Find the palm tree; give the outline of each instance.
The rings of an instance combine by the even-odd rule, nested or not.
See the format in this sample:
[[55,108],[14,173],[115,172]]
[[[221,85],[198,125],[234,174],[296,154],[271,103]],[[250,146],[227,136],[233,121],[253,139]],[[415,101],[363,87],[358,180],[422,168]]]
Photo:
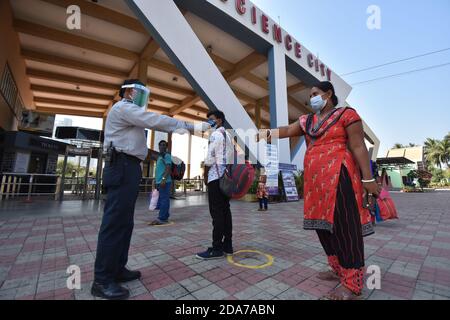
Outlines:
[[425,152],[425,157],[428,163],[435,165],[442,169],[442,151],[440,147],[441,141],[437,140],[438,139],[427,138],[424,148]]
[[400,143],[395,143],[393,147],[393,149],[401,149],[405,147]]
[[413,147],[418,147],[418,145],[414,143],[409,143],[409,146],[407,146],[412,148]]
[[449,166],[450,158],[450,139],[446,139],[447,137],[439,143],[438,148],[438,152],[440,156],[441,160],[441,162],[446,164],[447,168]]

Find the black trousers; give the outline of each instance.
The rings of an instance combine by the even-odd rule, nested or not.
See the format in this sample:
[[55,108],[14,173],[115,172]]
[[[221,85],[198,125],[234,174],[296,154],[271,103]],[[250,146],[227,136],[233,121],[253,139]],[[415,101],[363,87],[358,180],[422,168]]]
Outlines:
[[212,246],[214,250],[223,250],[224,246],[231,247],[232,245],[232,215],[230,209],[230,201],[221,191],[219,185],[219,180],[216,180],[208,183],[208,194],[209,208],[212,219],[213,230],[212,235],[213,241]]
[[317,230],[318,236],[327,256],[337,256],[341,267],[348,269],[358,269],[364,267],[364,247],[361,222],[355,195],[347,169],[343,165],[340,174],[340,178],[338,186],[336,203],[334,215],[334,228],[333,233],[325,230]]
[[123,154],[119,154],[116,158],[114,164],[107,164],[104,169],[103,182],[107,190],[107,198],[104,209],[104,213],[98,237],[97,249],[95,265],[95,281],[99,283],[106,284],[114,282],[116,277],[126,266],[128,259],[128,253],[134,225],[134,213],[135,205],[139,191],[139,184],[142,177],[142,173],[139,159]]

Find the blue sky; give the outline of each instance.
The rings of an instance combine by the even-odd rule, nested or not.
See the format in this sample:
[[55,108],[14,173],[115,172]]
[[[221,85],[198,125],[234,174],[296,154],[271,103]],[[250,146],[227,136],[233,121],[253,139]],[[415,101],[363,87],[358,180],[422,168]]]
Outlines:
[[[314,53],[318,53],[321,59],[337,73],[342,74],[385,63],[450,47],[450,0],[316,0],[312,1],[298,0],[253,0],[253,2],[275,20],[280,17],[282,26]],[[347,100],[360,114],[381,140],[380,156],[385,155],[387,150],[396,142],[406,144],[410,142],[421,144],[428,137],[441,139],[450,129],[450,101],[447,97],[450,84],[450,64],[444,67],[354,86],[352,92]],[[450,50],[444,52],[345,77],[343,78],[350,84],[398,73],[450,62]],[[369,16],[366,11],[370,5],[377,5],[381,10],[381,30],[369,30],[365,24]]]

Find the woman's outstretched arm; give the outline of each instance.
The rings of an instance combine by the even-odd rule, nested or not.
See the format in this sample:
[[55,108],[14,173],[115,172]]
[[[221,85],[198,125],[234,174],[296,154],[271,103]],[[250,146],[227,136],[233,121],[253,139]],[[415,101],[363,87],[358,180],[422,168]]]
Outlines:
[[280,128],[274,129],[261,129],[257,135],[256,139],[257,139],[258,142],[260,139],[282,139],[292,137],[300,136],[304,135],[304,133],[300,126],[299,120],[297,120],[297,121],[288,126],[278,127]]

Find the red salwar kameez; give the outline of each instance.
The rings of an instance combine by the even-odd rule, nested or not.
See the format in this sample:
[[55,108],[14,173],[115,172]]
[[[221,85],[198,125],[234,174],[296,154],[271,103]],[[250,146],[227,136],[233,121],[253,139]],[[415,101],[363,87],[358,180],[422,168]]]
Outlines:
[[316,115],[305,115],[300,117],[300,126],[305,134],[307,149],[304,161],[304,229],[311,230],[316,230],[320,241],[327,255],[329,264],[334,272],[341,278],[341,284],[357,295],[361,294],[363,287],[364,265],[364,250],[363,237],[374,233],[369,210],[363,208],[363,188],[359,168],[351,152],[347,147],[348,139],[346,128],[362,119],[353,108],[336,108],[319,123]]

